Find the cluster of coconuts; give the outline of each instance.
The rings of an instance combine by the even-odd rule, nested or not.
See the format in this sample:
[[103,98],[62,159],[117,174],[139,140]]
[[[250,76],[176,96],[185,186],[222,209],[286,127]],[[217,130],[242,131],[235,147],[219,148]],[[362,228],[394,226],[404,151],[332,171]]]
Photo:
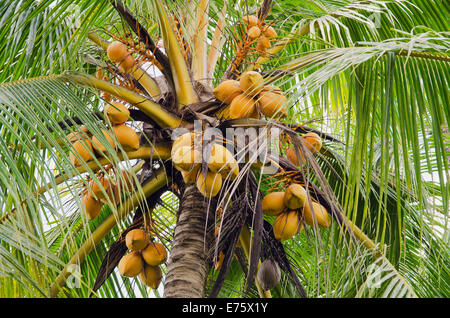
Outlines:
[[119,273],[123,276],[128,277],[139,277],[143,284],[154,289],[157,289],[162,279],[162,271],[160,265],[166,261],[167,257],[167,252],[163,244],[151,240],[148,234],[143,229],[135,229],[128,232],[125,238],[125,242],[129,252],[121,258],[118,264]]
[[[119,102],[114,102],[104,107],[104,115],[108,118],[112,125],[110,130],[103,129],[102,132],[107,141],[113,148],[117,149],[116,143],[112,136],[115,136],[118,143],[122,146],[125,151],[131,151],[139,149],[139,137],[135,130],[124,123],[129,119],[130,112],[127,107],[123,104]],[[69,134],[67,138],[72,144],[72,149],[69,155],[69,158],[72,164],[79,167],[81,164],[80,158],[85,162],[93,161],[93,155],[103,156],[106,152],[106,147],[100,140],[89,132],[86,126],[81,126],[80,131]]]
[[128,73],[136,64],[136,60],[128,49],[127,45],[119,41],[113,41],[108,45],[107,50],[107,55],[110,60],[117,65],[121,72]]
[[309,225],[315,227],[330,227],[331,221],[328,212],[320,203],[314,202],[308,203],[307,193],[304,187],[299,184],[293,183],[287,187],[285,191],[275,192],[268,193],[263,199],[262,204],[263,213],[268,216],[276,216],[273,225],[273,231],[276,239],[280,241],[289,240],[297,234],[303,229],[303,224],[301,218]]
[[98,176],[98,182],[92,179],[89,183],[89,186],[82,191],[82,200],[85,212],[88,220],[94,220],[99,214],[104,204],[108,204],[108,201],[119,203],[120,197],[120,189],[131,189],[135,185],[129,172],[125,170],[122,170],[116,174],[115,178],[106,176],[102,174]]
[[[319,135],[313,132],[311,132],[304,134],[301,138],[303,143],[309,151],[313,154],[319,152],[322,147],[322,140]],[[287,158],[295,165],[298,166],[302,166],[305,161],[305,159],[303,155],[300,150],[298,151],[300,156],[300,158],[298,157],[295,149],[292,145],[287,151],[286,156],[287,154]]]
[[264,25],[256,16],[252,15],[247,15],[249,16],[244,16],[243,20],[245,24],[246,24],[248,28],[247,33],[248,38],[252,40],[257,41],[256,49],[259,54],[265,55],[267,49],[271,48],[270,38],[276,37],[277,33],[273,27],[268,25]]
[[255,71],[243,72],[239,80],[226,80],[221,82],[213,91],[213,93],[217,99],[226,104],[230,105],[229,114],[232,119],[243,118],[259,118],[259,111],[265,116],[270,118],[274,117],[279,118],[287,116],[287,107],[284,105],[287,99],[282,90],[274,86],[264,86],[264,81],[262,75]]
[[234,180],[239,173],[239,166],[232,153],[226,148],[216,141],[211,147],[211,151],[208,160],[204,160],[208,163],[208,169],[205,176],[201,168],[203,154],[202,147],[202,138],[200,134],[192,132],[179,136],[173,143],[171,153],[172,162],[174,167],[181,172],[184,182],[188,184],[195,183],[200,193],[204,196],[210,198],[216,196],[222,187],[223,179]]

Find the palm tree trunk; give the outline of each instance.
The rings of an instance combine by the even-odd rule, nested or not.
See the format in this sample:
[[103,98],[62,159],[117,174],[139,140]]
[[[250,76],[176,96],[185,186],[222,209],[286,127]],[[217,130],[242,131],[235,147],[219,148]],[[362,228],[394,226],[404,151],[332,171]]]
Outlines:
[[[205,294],[205,282],[209,267],[207,258],[210,243],[212,240],[212,231],[208,230],[205,236],[205,226],[207,218],[208,202],[198,191],[195,185],[187,184],[181,200],[177,224],[174,231],[174,237],[166,274],[164,289],[164,297],[169,298],[202,298]],[[210,212],[209,220],[215,219]]]

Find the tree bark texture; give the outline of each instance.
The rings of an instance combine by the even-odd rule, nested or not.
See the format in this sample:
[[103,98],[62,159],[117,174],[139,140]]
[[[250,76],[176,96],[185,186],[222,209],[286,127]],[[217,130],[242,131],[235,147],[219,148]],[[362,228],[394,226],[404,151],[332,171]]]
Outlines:
[[208,214],[208,200],[203,197],[198,191],[195,185],[187,184],[181,199],[177,224],[174,231],[174,237],[167,268],[164,287],[164,298],[201,298],[205,296],[205,283],[209,268],[208,254],[212,240],[213,232],[210,225],[205,235],[205,226],[208,216],[208,224],[214,220],[214,209],[211,207]]

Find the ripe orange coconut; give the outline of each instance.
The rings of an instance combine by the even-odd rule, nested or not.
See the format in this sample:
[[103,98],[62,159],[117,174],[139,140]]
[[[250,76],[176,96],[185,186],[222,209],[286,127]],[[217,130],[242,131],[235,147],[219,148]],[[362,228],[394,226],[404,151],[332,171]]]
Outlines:
[[247,32],[248,37],[253,40],[258,38],[261,34],[261,29],[257,26],[251,26]]
[[253,118],[253,116],[255,116],[256,107],[257,103],[254,99],[243,94],[242,94],[235,97],[230,105],[230,116],[232,119],[243,118]]
[[219,144],[214,144],[211,149],[210,158],[209,157],[208,167],[211,172],[218,172],[225,178],[234,178],[239,172],[239,167],[236,160],[231,152],[225,147]]
[[191,171],[197,164],[201,163],[202,154],[200,151],[196,150],[189,146],[183,146],[175,149],[172,146],[171,157],[173,165],[177,170],[183,171]]
[[262,209],[264,214],[268,216],[276,216],[280,214],[284,211],[286,207],[284,203],[284,199],[285,193],[283,192],[272,192],[268,194],[262,199]]
[[113,41],[112,43],[108,45],[107,52],[108,57],[112,62],[117,63],[118,63],[124,59],[128,54],[128,50],[127,46],[123,43],[119,41]]
[[286,188],[284,199],[284,203],[286,207],[292,210],[299,209],[304,206],[305,202],[307,199],[307,195],[306,191],[302,185],[293,183]]
[[191,184],[196,182],[198,173],[201,166],[200,164],[196,164],[198,165],[194,165],[192,169],[188,171],[181,171],[182,176],[185,183],[187,184]]
[[111,104],[107,104],[104,109],[104,113],[107,118],[114,124],[122,124],[128,120],[130,115],[130,111],[129,110],[123,103],[118,102],[114,102]]
[[163,244],[156,242],[150,242],[142,251],[142,256],[146,264],[153,266],[157,266],[160,265],[166,261],[167,257],[167,252]]
[[120,260],[118,266],[119,273],[123,276],[130,277],[134,277],[138,275],[143,269],[144,263],[142,258],[139,252],[131,252],[131,253],[124,255]]
[[140,229],[133,229],[127,233],[125,239],[126,245],[130,250],[135,251],[139,251],[143,249],[149,244],[150,240],[149,236],[148,235],[144,230]]
[[112,127],[112,129],[119,143],[123,148],[126,151],[134,151],[138,149],[139,149],[139,137],[135,130],[132,128],[124,124],[119,124],[121,125],[116,125]]
[[289,212],[278,215],[273,224],[273,231],[276,239],[280,241],[284,241],[290,239],[300,232],[303,226],[299,220],[299,216],[297,211],[289,211]]
[[313,132],[311,132],[304,134],[302,137],[305,146],[313,153],[319,152],[322,146],[322,140],[319,135]]
[[264,36],[265,36],[269,38],[277,37],[277,34],[275,30],[272,26],[264,26],[262,29]]
[[305,161],[305,159],[301,152],[301,151],[299,148],[298,150],[300,157],[300,161],[299,158],[298,159],[297,154],[294,146],[291,146],[287,151],[287,157],[294,165],[299,166],[303,165]]
[[[100,155],[101,155],[105,154],[107,147],[102,143],[103,141],[99,140],[95,135],[92,139],[92,142],[94,150]],[[115,142],[111,136],[111,131],[105,130],[103,128],[102,133],[107,142],[112,148],[116,149],[116,145]]]
[[278,118],[287,116],[287,105],[285,105],[287,98],[281,93],[280,95],[278,89],[273,91],[262,91],[258,96],[258,101],[260,105],[262,113],[267,117],[274,117]]
[[81,165],[80,158],[85,162],[87,162],[93,159],[93,149],[91,141],[89,139],[85,138],[84,140],[80,140],[75,142],[72,149],[69,154],[69,159],[72,164],[76,166],[80,166]]
[[254,26],[258,25],[259,21],[259,20],[256,16],[252,15],[246,15],[248,16],[244,16],[243,19],[244,23],[251,27]]
[[321,204],[313,201],[311,205],[307,204],[304,206],[303,213],[304,218],[306,223],[311,226],[328,227],[331,225],[331,220],[329,215],[326,209]]
[[174,151],[179,148],[184,146],[188,146],[195,149],[201,149],[202,143],[202,134],[198,133],[191,132],[180,135],[173,142],[172,147],[172,151]]
[[264,82],[262,75],[257,72],[253,71],[249,71],[242,74],[239,81],[241,89],[243,90],[246,95],[250,96],[254,96],[258,94],[263,88],[263,80]]
[[78,130],[68,134],[66,137],[69,141],[69,142],[74,143],[78,141],[85,140],[89,140],[89,132],[88,128],[84,125],[82,125],[78,127]]
[[197,188],[202,195],[207,198],[214,197],[218,194],[222,186],[222,177],[219,173],[215,173],[208,171],[205,179],[205,176],[201,170],[200,169],[196,182]]
[[236,96],[237,96],[243,93],[243,92],[238,81],[234,80],[226,80],[222,82],[215,88],[214,87],[213,93],[216,98],[226,104],[230,104]]
[[120,71],[124,73],[127,73],[135,66],[136,62],[135,58],[130,54],[128,54],[124,59],[118,62],[118,66]]
[[162,272],[160,267],[158,266],[152,266],[145,264],[143,269],[139,275],[139,277],[143,284],[153,289],[157,289],[162,279]]
[[113,185],[106,176],[98,176],[97,180],[92,179],[89,184],[89,190],[92,195],[98,200],[106,199],[106,195],[110,195]]
[[96,218],[99,214],[100,213],[103,206],[103,203],[100,201],[95,199],[91,193],[87,192],[83,195],[83,201],[84,207],[88,220],[92,220]]

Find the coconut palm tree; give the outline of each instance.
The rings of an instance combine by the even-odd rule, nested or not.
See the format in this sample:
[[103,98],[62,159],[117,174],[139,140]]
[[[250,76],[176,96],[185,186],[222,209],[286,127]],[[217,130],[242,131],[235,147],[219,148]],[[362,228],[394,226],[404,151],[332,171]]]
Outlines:
[[[0,81],[0,295],[4,297],[428,297],[450,296],[448,211],[449,193],[449,57],[448,8],[442,0],[347,0],[229,1],[95,0],[21,1],[5,0],[0,3],[1,62]],[[151,267],[138,262],[139,276],[125,278],[121,260],[131,253],[127,234],[136,229],[144,230],[149,248],[159,242],[167,252],[169,258]],[[174,147],[181,133],[194,133],[202,142],[199,162],[186,161],[197,173],[188,177],[180,148],[193,155],[191,138],[185,147]],[[234,156],[213,167],[217,145],[225,145]],[[283,209],[268,213],[269,194],[279,192]],[[300,199],[301,205],[287,203],[291,184],[304,190],[302,197],[293,190],[291,200]],[[219,85],[227,82],[236,85],[231,93]],[[147,276],[147,268],[157,274]]]

